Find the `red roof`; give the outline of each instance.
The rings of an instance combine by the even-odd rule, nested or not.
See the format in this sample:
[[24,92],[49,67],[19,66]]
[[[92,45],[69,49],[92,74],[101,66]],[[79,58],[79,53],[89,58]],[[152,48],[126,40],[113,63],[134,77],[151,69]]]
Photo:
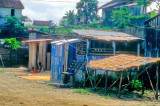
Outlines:
[[41,42],[52,41],[54,39],[38,39],[34,40],[31,40],[21,41],[26,43],[37,42]]
[[21,1],[19,0],[0,0],[0,7],[14,8],[23,9],[24,9],[24,7]]

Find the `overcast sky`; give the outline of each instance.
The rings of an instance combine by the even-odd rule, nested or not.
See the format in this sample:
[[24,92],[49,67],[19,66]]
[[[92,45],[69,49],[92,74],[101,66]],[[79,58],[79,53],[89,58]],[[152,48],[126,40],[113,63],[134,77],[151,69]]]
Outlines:
[[[76,9],[76,2],[78,2],[81,0],[40,0],[42,1],[38,0],[34,1],[35,0],[30,1],[32,0],[21,0],[25,8],[23,11],[23,15],[29,16],[28,17],[32,20],[51,20],[55,23],[58,23],[59,21],[64,15],[66,11]],[[100,6],[104,4],[109,1],[111,0],[97,0],[101,3],[97,4]],[[69,1],[68,3],[66,2],[52,2],[55,1]]]

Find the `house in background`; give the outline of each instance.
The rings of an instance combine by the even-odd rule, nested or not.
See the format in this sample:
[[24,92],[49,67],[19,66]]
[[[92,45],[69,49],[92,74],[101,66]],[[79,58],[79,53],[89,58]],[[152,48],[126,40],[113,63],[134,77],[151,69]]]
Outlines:
[[146,14],[146,7],[145,9],[143,5],[139,5],[134,1],[136,0],[113,0],[109,2],[98,8],[101,9],[102,9],[102,17],[105,21],[106,22],[105,25],[108,26],[112,25],[112,21],[111,16],[112,11],[115,10],[119,9],[123,7],[128,7],[129,11],[129,13],[131,13],[135,16]]
[[52,23],[52,21],[46,21],[34,20],[33,22],[33,26],[50,26]]
[[19,0],[1,0],[0,3],[0,17],[2,18],[6,16],[6,15],[13,16],[14,16],[20,19],[22,16],[22,11],[24,8],[24,7],[21,1]]

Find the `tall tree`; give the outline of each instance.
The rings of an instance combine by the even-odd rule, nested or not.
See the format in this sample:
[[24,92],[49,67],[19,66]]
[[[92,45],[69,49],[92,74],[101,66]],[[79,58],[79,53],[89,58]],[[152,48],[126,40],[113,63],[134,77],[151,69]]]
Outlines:
[[32,20],[27,16],[23,16],[23,14],[21,18],[22,22],[32,22]]
[[75,17],[74,10],[70,10],[66,12],[65,15],[64,17],[63,15],[63,19],[68,21],[69,26],[70,25],[74,25],[74,21]]
[[5,29],[5,33],[7,36],[8,34],[10,38],[15,37],[19,35],[20,35],[20,33],[24,31],[24,28],[21,24],[21,23],[18,18],[17,18],[13,16],[13,17],[6,15],[3,19],[5,23],[6,28],[1,29],[3,32]]
[[152,3],[154,3],[152,2],[156,0],[137,0],[135,1],[139,4],[137,5],[143,5],[143,11],[146,12],[146,10],[147,6],[148,6]]
[[123,28],[128,26],[131,25],[131,20],[132,14],[130,14],[128,8],[126,7],[124,7],[118,10],[114,10],[111,14],[111,17],[114,22],[115,26],[118,26],[119,29],[123,29]]
[[90,21],[94,21],[92,20],[97,19],[98,14],[97,16],[98,8],[98,1],[96,0],[80,0],[80,2],[78,2],[76,6],[77,12],[78,19],[79,18],[84,18],[84,24],[87,24],[89,20]]

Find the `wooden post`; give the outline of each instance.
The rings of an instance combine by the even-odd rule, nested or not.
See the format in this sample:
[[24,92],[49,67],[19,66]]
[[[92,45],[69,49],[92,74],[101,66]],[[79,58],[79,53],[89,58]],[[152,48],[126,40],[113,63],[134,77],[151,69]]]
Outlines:
[[39,63],[43,64],[42,63],[43,59],[42,53],[43,55],[43,42],[39,42]]
[[108,71],[106,71],[106,75],[105,84],[105,93],[107,91],[108,85]]
[[96,68],[95,70],[94,81],[94,90],[96,90]]
[[30,43],[29,57],[29,70],[31,70],[33,66],[34,68],[36,65],[36,57],[37,59],[36,55],[37,49],[36,50],[37,46],[35,42],[34,43]]
[[137,56],[140,56],[140,43],[138,43],[137,46]]
[[123,72],[121,72],[121,75],[119,85],[119,95],[118,95],[120,98],[121,87],[123,75]]
[[47,54],[47,70],[50,70],[51,63],[50,65],[51,61],[51,55],[49,51]]
[[158,62],[157,64],[156,75],[157,79],[156,84],[156,100],[158,100],[158,93],[159,81],[159,71]]
[[43,70],[46,70],[46,50],[47,52],[46,47],[46,42],[43,42],[43,52],[42,57],[43,61],[42,62]]
[[113,51],[114,57],[116,54],[116,43],[114,41],[112,43]]
[[86,50],[86,63],[88,63],[88,56],[89,52],[88,49],[89,51],[89,46],[90,44],[88,39],[87,38]]
[[86,69],[84,72],[84,90],[86,87]]

